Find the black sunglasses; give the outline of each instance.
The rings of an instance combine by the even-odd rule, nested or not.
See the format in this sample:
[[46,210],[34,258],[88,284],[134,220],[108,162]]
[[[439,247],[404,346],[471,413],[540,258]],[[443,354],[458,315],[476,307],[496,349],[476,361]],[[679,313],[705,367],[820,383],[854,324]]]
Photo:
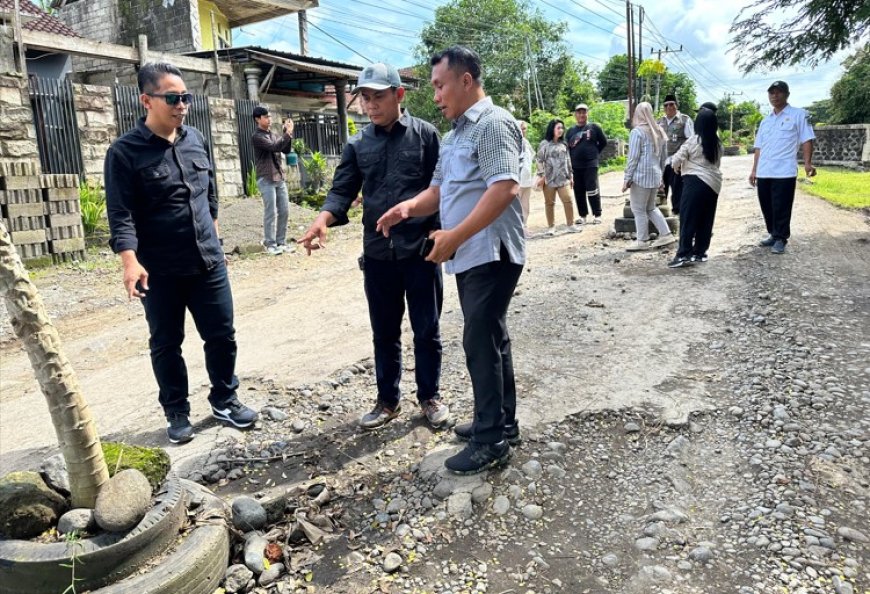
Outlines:
[[192,104],[193,96],[191,93],[168,93],[162,94],[148,93],[146,94],[152,97],[162,97],[169,106],[174,106],[181,102],[188,105]]

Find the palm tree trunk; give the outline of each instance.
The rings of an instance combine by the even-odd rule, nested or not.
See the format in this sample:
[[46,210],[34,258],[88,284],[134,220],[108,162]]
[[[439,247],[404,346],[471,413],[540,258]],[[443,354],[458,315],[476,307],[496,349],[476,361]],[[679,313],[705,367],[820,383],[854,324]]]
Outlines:
[[81,392],[77,377],[69,362],[63,353],[60,338],[49,318],[36,286],[31,282],[2,220],[0,220],[0,294],[4,298],[14,332],[23,342],[41,389],[46,398],[60,447],[66,462],[70,480],[72,507],[93,508],[100,488],[109,478],[97,430]]

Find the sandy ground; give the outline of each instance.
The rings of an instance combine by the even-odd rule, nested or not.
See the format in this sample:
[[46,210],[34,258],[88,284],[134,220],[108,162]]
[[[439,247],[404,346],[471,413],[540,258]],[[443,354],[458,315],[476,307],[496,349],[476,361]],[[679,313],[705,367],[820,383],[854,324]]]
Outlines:
[[[720,199],[709,264],[681,274],[664,266],[674,250],[635,254],[625,253],[626,241],[606,239],[609,226],[622,211],[621,174],[609,174],[602,179],[605,225],[587,227],[583,233],[533,237],[528,243],[529,259],[509,315],[517,372],[524,396],[520,411],[521,423],[529,426],[558,420],[578,411],[639,406],[657,411],[664,420],[678,421],[707,405],[702,378],[680,371],[705,333],[714,329],[703,312],[728,309],[727,294],[742,282],[733,263],[761,237],[763,228],[753,189],[746,183],[750,157],[735,157],[724,160],[725,187]],[[327,249],[309,258],[302,252],[278,257],[250,256],[231,262],[239,356],[237,370],[244,389],[246,379],[290,385],[313,383],[371,354],[370,332],[357,257],[360,250],[359,227],[351,226],[334,233]],[[147,330],[140,304],[127,302],[113,257],[73,273],[63,270],[37,274],[37,281],[56,317],[56,324],[100,431],[114,440],[164,444],[164,420],[158,405],[148,354]],[[6,339],[0,349],[0,472],[35,464],[56,442],[49,414],[19,342]],[[785,258],[795,258],[815,249],[813,237],[867,238],[865,215],[846,211],[800,193],[793,218],[793,240]],[[199,422],[207,416],[206,381],[199,338],[190,323],[185,349],[191,380],[193,415]],[[447,278],[443,327],[447,356],[460,357],[461,319],[453,279]],[[169,448],[176,463],[198,456],[229,430],[211,424],[200,430],[196,440],[183,448]],[[818,257],[858,271],[867,264],[866,252],[856,260],[851,242]],[[533,195],[530,227],[538,233],[545,227],[542,194]],[[62,299],[68,286],[76,299]],[[222,226],[229,229],[233,220],[224,217]]]

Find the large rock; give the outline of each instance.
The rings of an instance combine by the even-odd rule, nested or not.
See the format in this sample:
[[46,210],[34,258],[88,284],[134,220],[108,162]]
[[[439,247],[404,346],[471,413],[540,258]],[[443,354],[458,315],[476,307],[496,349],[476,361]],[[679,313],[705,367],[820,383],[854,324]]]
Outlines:
[[69,496],[71,492],[70,487],[69,477],[65,460],[62,454],[57,454],[46,459],[40,467],[40,475],[48,486],[59,493],[64,496]]
[[267,513],[263,506],[253,498],[245,496],[235,498],[232,504],[232,517],[234,526],[244,532],[261,529],[267,523]]
[[6,538],[27,539],[37,536],[54,525],[60,515],[68,509],[68,504],[62,496],[48,487],[39,474],[32,472],[14,472],[0,478],[0,531]]
[[95,510],[95,520],[101,529],[111,532],[123,532],[135,526],[143,518],[150,507],[152,491],[148,478],[140,471],[133,469],[129,469],[120,472],[111,478],[101,489],[96,500]]

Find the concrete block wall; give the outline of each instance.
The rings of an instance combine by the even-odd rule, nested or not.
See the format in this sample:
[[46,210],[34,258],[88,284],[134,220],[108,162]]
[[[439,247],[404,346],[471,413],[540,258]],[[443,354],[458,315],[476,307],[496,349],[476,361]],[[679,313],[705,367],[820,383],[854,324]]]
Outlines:
[[817,126],[814,130],[816,137],[813,160],[815,165],[837,165],[853,168],[870,169],[870,123],[862,124]]

